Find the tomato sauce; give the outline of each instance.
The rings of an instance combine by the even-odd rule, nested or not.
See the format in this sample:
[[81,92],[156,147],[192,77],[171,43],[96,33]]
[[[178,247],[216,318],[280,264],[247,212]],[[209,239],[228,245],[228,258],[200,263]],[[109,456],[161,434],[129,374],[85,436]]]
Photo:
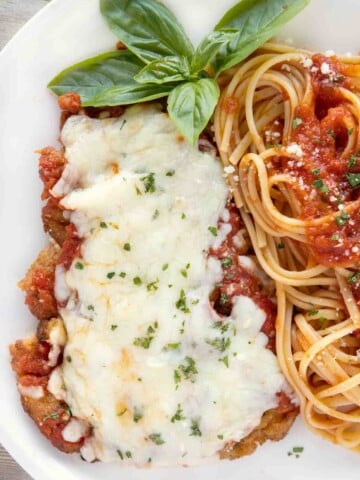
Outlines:
[[313,65],[310,70],[314,94],[313,102],[309,104],[300,104],[295,111],[289,144],[301,149],[302,155],[296,158],[278,157],[272,162],[274,171],[287,173],[296,179],[291,186],[301,206],[301,219],[310,221],[326,217],[319,226],[307,226],[307,240],[314,262],[331,267],[348,267],[360,262],[360,218],[359,214],[360,200],[360,152],[356,147],[359,128],[358,118],[354,115],[351,103],[341,94],[341,86],[355,92],[358,87],[351,75],[360,74],[359,67],[345,64],[335,57],[328,57],[318,54],[312,57]]
[[275,350],[275,330],[276,306],[269,297],[269,293],[265,291],[260,280],[250,269],[246,268],[240,264],[238,256],[246,253],[247,245],[243,249],[238,245],[237,233],[244,228],[238,210],[235,205],[231,203],[228,207],[230,214],[230,218],[229,222],[232,228],[222,245],[219,248],[210,250],[210,256],[221,260],[223,271],[223,279],[217,286],[211,297],[215,310],[221,315],[230,316],[232,308],[232,300],[237,296],[243,295],[252,299],[266,314],[266,318],[261,330],[268,338],[268,348],[274,352]]

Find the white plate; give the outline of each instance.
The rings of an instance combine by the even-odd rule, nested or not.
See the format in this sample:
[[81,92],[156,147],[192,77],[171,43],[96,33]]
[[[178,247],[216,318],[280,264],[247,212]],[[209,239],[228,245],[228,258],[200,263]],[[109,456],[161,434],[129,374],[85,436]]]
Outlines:
[[[58,133],[58,111],[54,97],[46,89],[46,84],[59,70],[80,59],[112,48],[115,40],[104,24],[98,12],[98,0],[54,0],[33,19],[10,43],[0,55],[0,159],[1,163],[0,180],[0,375],[1,394],[0,399],[0,440],[19,463],[37,480],[113,480],[121,477],[130,480],[164,480],[170,477],[174,480],[189,480],[195,477],[201,480],[226,480],[242,478],[248,480],[302,480],[306,479],[329,480],[333,479],[358,480],[360,468],[360,456],[325,442],[304,429],[300,419],[283,442],[264,444],[254,455],[233,462],[223,461],[209,466],[187,469],[151,469],[147,470],[125,469],[118,464],[85,464],[79,457],[62,454],[50,445],[22,410],[9,363],[8,344],[33,332],[36,324],[23,304],[23,295],[16,289],[16,284],[45,242],[40,219],[40,200],[41,186],[37,174],[37,156],[33,151],[44,146],[56,144]],[[322,50],[334,49],[340,54],[359,49],[358,34],[358,20],[360,16],[360,0],[312,0],[311,4],[282,34],[283,38],[291,38],[296,45]],[[168,0],[194,41],[204,35],[234,0]],[[287,451],[300,444],[305,450],[299,459],[287,455]]]

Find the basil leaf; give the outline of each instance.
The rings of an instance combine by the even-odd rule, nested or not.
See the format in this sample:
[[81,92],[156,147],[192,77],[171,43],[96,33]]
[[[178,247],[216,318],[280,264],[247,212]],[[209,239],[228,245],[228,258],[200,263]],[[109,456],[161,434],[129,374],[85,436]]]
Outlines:
[[237,29],[238,33],[234,39],[225,47],[221,51],[215,59],[214,66],[215,72],[218,74],[228,68],[240,62],[265,42],[271,38],[279,29],[282,26],[290,20],[308,4],[310,0],[242,0],[229,10],[215,27],[216,30],[231,29]]
[[180,131],[191,144],[194,145],[200,134],[204,129],[209,121],[212,115],[219,97],[220,93],[219,87],[214,79],[204,78],[196,81],[183,83],[175,88],[170,94],[168,100],[168,113]]
[[158,84],[177,81],[183,81],[189,78],[190,74],[189,63],[186,57],[176,57],[172,56],[170,57],[165,57],[160,60],[155,60],[147,65],[134,77],[137,82],[142,83],[154,83]]
[[214,31],[209,34],[201,41],[194,54],[191,64],[191,69],[192,73],[197,73],[205,68],[209,64],[210,64],[214,57],[224,45],[225,45],[236,36],[238,30],[232,30],[228,30]]
[[165,56],[182,56],[190,59],[193,54],[193,47],[181,25],[169,9],[163,4],[155,0],[100,0],[100,10],[107,23],[110,28],[129,49],[146,63],[150,63],[154,60],[159,59]]
[[83,106],[92,106],[96,107],[124,105],[149,101],[168,96],[171,91],[176,87],[177,83],[169,83],[160,85],[152,84],[139,84],[135,82],[133,87],[114,87],[106,89],[101,92],[86,103],[82,103]]
[[73,65],[64,70],[51,80],[48,86],[52,91],[58,95],[70,92],[77,92],[80,96],[83,105],[91,105],[91,99],[105,90],[118,86],[125,88],[133,87],[137,85],[133,78],[143,67],[144,65],[135,55],[128,51],[115,51],[99,55]]

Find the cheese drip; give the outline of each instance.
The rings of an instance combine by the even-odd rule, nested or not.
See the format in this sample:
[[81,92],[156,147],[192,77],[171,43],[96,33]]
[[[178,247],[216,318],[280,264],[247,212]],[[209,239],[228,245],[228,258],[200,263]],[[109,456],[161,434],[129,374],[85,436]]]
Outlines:
[[[208,257],[209,248],[221,244],[232,227],[226,223],[218,230],[219,219],[228,220],[226,205],[228,190],[219,161],[186,143],[167,116],[155,106],[136,106],[128,109],[122,117],[98,120],[82,116],[70,116],[63,129],[62,138],[68,163],[60,180],[53,190],[54,195],[63,197],[60,204],[70,212],[70,219],[83,239],[80,258],[75,258],[68,272],[58,266],[56,277],[56,296],[63,306],[60,310],[68,335],[63,364],[55,373],[62,376],[66,388],[65,399],[75,416],[93,426],[93,436],[86,441],[83,454],[86,458],[140,465],[192,465],[213,457],[230,441],[239,441],[258,425],[264,412],[277,406],[277,394],[285,385],[274,354],[266,348],[267,338],[260,330],[266,315],[249,297],[236,296],[231,316],[222,320],[211,306],[208,297],[223,275],[220,261]],[[58,396],[65,397],[62,389]]]

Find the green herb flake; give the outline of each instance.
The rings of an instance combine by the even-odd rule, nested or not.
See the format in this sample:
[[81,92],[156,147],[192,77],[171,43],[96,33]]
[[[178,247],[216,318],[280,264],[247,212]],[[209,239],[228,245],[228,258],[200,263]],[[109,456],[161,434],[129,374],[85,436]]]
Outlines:
[[182,289],[180,293],[180,297],[179,298],[176,302],[175,304],[176,308],[185,313],[190,313],[190,311],[188,307],[187,306],[187,301],[185,293],[183,289]]
[[87,310],[92,311],[94,311],[95,310],[93,305],[88,305],[87,308]]
[[171,418],[171,422],[174,423],[177,421],[185,420],[187,418],[183,415],[183,411],[180,404],[178,404],[177,407],[177,409],[175,413]]
[[336,139],[336,135],[333,129],[328,129],[327,132],[327,134],[331,136],[334,140]]
[[312,182],[312,185],[316,188],[321,192],[324,193],[328,193],[330,191],[329,188],[324,185],[323,181],[319,178]]
[[333,241],[338,241],[340,239],[339,234],[333,234],[330,239]]
[[231,258],[225,257],[221,259],[221,264],[223,268],[229,268],[232,264],[232,262]]
[[154,291],[158,290],[158,287],[159,279],[156,279],[156,280],[148,284],[147,285],[146,287],[148,291]]
[[148,438],[155,444],[157,445],[161,445],[165,443],[165,442],[162,437],[160,433],[151,433]]
[[294,447],[293,448],[293,453],[302,453],[304,451],[304,447],[298,446]]
[[349,173],[345,175],[347,176],[346,177],[352,188],[358,188],[360,185],[360,173]]
[[283,242],[279,242],[281,243],[277,244],[277,249],[280,250],[285,248],[286,244]]
[[130,451],[126,451],[125,454],[127,458],[132,458],[132,455]]
[[348,134],[350,137],[353,133],[353,128],[349,128],[351,129],[348,129]]
[[55,413],[51,413],[44,415],[42,420],[43,422],[49,419],[59,419],[59,413],[53,412]]
[[137,408],[134,409],[133,420],[136,424],[137,423],[143,418],[143,414],[141,410]]
[[100,221],[100,227],[104,229],[108,227],[106,223],[107,222],[102,221],[101,223]]
[[181,219],[186,219],[186,215],[187,214],[183,213],[182,212]]
[[315,310],[316,309],[312,310],[309,310],[307,313],[307,315],[312,316],[314,316],[318,314],[319,312],[319,310]]
[[67,355],[66,358],[67,362],[70,363],[72,362],[72,357],[69,355]]
[[357,283],[360,279],[360,270],[359,272],[355,272],[353,273],[347,278],[347,282],[351,284],[353,284]]
[[224,363],[224,364],[228,369],[229,367],[229,361],[228,356],[224,356],[224,357],[219,359],[220,362]]
[[175,170],[170,170],[166,172],[166,176],[170,177],[174,175],[175,174]]
[[219,298],[220,305],[224,305],[228,303],[229,302],[229,298],[227,294],[224,293],[220,295],[220,300]]
[[211,346],[220,351],[220,352],[224,352],[226,350],[230,347],[231,342],[230,338],[220,337],[218,337],[214,339],[206,339],[206,343]]
[[126,273],[124,272],[122,272],[118,275],[122,278],[125,278],[126,277]]
[[223,440],[224,436],[222,434],[218,434],[220,435],[217,435],[217,438],[221,440]]
[[136,194],[139,196],[143,194],[142,193],[140,189],[139,189],[137,185],[135,185]]
[[292,128],[295,129],[303,123],[302,119],[299,117],[295,117],[292,122]]
[[153,193],[156,191],[155,180],[155,173],[150,173],[150,174],[141,178],[141,180],[144,184],[146,194],[147,193]]
[[124,248],[125,251],[131,251],[131,244],[129,243],[125,243],[123,248]]
[[183,277],[187,278],[188,274],[187,275],[187,271],[186,269],[182,269],[180,272]]
[[108,279],[112,279],[115,275],[115,272],[108,272],[106,276],[107,276]]
[[162,271],[166,271],[168,269],[169,265],[168,263],[164,264],[162,267]]
[[353,168],[357,163],[357,159],[358,161],[357,157],[353,156],[350,156],[348,163],[348,168]]
[[180,364],[176,370],[174,372],[174,379],[176,384],[180,382],[182,377],[186,380],[188,380],[193,383],[195,382],[195,377],[198,373],[198,371],[196,367],[196,363],[192,358],[187,356],[184,360],[184,364]]
[[139,286],[143,285],[142,284],[142,279],[138,276],[136,277],[134,277],[133,280],[134,285]]
[[133,340],[133,345],[136,346],[141,347],[148,350],[154,337],[153,336],[149,336],[147,337],[136,337],[134,341]]
[[216,227],[212,226],[209,226],[208,229],[212,235],[216,237],[218,235],[218,231]]
[[120,417],[126,413],[128,409],[125,407],[121,412],[117,413],[117,416]]
[[111,330],[113,331],[117,329],[118,327],[119,326],[114,324],[112,325],[111,326]]
[[121,459],[122,461],[124,458],[124,457],[120,449],[118,449],[117,452],[118,455]]
[[314,168],[313,170],[312,168],[312,172],[315,176],[319,176],[320,173],[320,169],[316,168]]
[[158,211],[160,210],[156,209],[152,217],[153,219],[154,220],[159,217],[160,212]]
[[179,348],[181,344],[181,342],[177,342],[179,343],[170,343],[166,344],[166,347],[165,345],[164,350],[175,350],[179,349]]
[[350,217],[350,215],[343,211],[342,211],[340,215],[335,217],[336,222],[338,226],[344,226],[346,224]]
[[199,420],[197,419],[192,419],[191,422],[191,431],[190,436],[202,436],[202,433],[199,426]]
[[79,270],[83,270],[84,269],[84,265],[80,262],[76,262],[75,267],[75,268]]

